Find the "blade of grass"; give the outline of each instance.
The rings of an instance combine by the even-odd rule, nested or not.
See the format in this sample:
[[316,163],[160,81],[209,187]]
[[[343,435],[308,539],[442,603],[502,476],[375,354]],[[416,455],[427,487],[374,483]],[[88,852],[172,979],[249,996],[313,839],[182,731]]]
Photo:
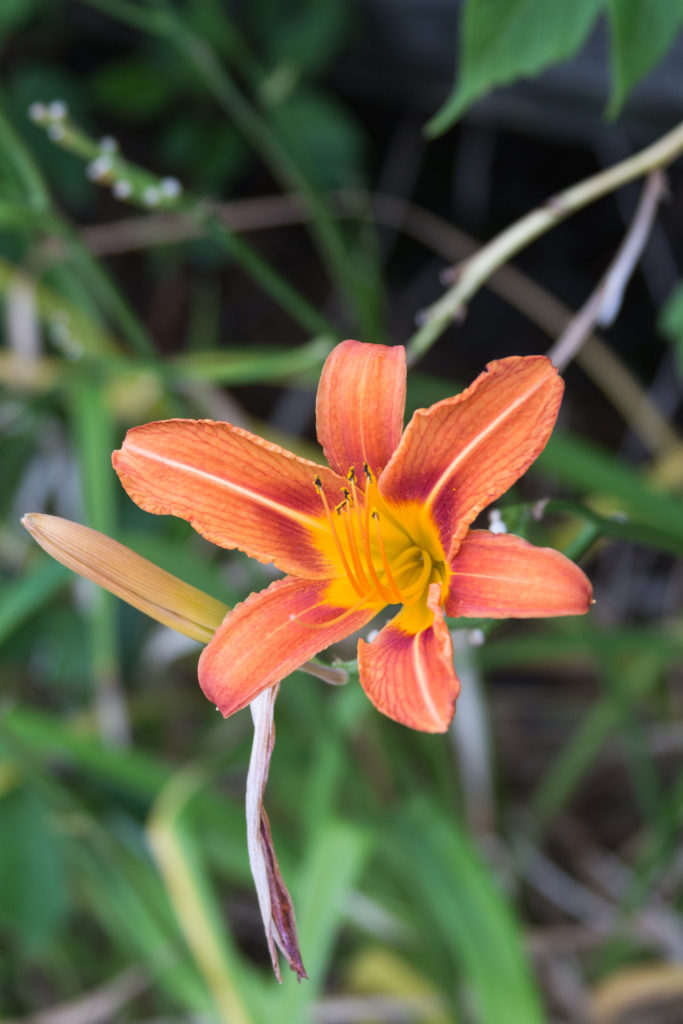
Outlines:
[[[86,891],[84,912],[88,915],[94,914],[108,936],[117,942],[124,960],[128,962],[132,951],[173,1001],[191,1012],[210,1010],[210,1004],[198,975],[194,974],[164,891],[149,859],[145,854],[141,838],[134,853],[125,850],[114,835],[111,821],[105,831],[92,815],[88,806],[75,797],[73,787],[63,782],[59,773],[44,770],[44,747],[34,748],[24,742],[24,736],[11,728],[16,713],[0,718],[0,749],[15,774],[42,796],[65,841],[65,855],[78,882],[78,892]],[[125,761],[131,756],[130,752],[118,752]],[[50,726],[54,725],[53,717],[43,716]]]
[[125,854],[109,837],[105,842],[102,835],[86,835],[72,853],[88,900],[88,912],[93,914],[127,959],[132,956],[148,972],[154,983],[179,1009],[192,1013],[212,1013],[212,1002],[200,976],[188,955],[175,921],[172,909],[160,889],[159,880],[151,864]]
[[[43,178],[29,151],[0,106],[0,150],[14,171],[19,186],[29,207],[41,216],[30,225],[36,237],[41,237],[48,233],[57,235],[65,246],[75,268],[81,276],[85,285],[100,302],[104,311],[111,313],[124,334],[138,351],[150,353],[154,351],[154,347],[145,329],[97,261],[93,257],[81,240],[55,208]],[[22,232],[26,230],[26,219],[17,223]]]
[[[15,707],[0,717],[0,724],[5,734],[29,753],[41,767],[41,771],[48,775],[56,761],[78,776],[88,779],[91,788],[115,792],[137,805],[148,806],[170,780],[174,771],[173,766],[159,758],[133,748],[124,750],[106,745],[97,736],[84,732],[81,723],[63,723],[51,715],[25,708]],[[216,834],[216,844],[221,843],[221,866],[237,883],[249,883],[251,877],[243,844],[226,844],[224,834],[242,835],[244,830],[244,816],[241,802],[230,800],[212,790],[205,790],[196,796],[195,803],[204,836],[213,843],[212,828]]]
[[[110,454],[114,447],[113,425],[109,416],[103,386],[99,381],[76,376],[71,384],[69,396],[76,446],[81,473],[81,483],[87,518],[93,527],[103,533],[111,535],[116,533],[114,478],[110,465]],[[103,736],[116,744],[126,744],[130,734],[127,705],[120,683],[116,607],[112,596],[100,588],[94,588],[88,612],[96,716]]]
[[176,357],[165,364],[165,369],[171,378],[177,381],[196,380],[207,382],[236,385],[277,381],[302,374],[318,372],[333,346],[329,336],[317,337],[302,345],[289,349],[274,348],[262,351],[233,349],[229,352],[213,352],[192,353]]
[[[531,809],[536,823],[532,829],[535,840],[544,831],[566,803],[595,760],[600,756],[609,737],[617,731],[621,713],[610,693],[602,697],[583,720],[546,772],[531,801]],[[633,658],[623,671],[620,683],[630,702],[636,702],[646,696],[654,687],[659,678],[659,667],[657,661],[649,651],[643,651],[639,658]]]
[[298,929],[303,955],[309,974],[309,980],[301,985],[291,973],[283,979],[281,996],[278,1000],[278,1019],[305,1024],[313,1021],[312,1012],[314,1002],[319,996],[331,964],[335,940],[340,930],[345,904],[369,853],[369,834],[341,822],[328,821],[320,824],[301,865],[294,895]]
[[432,804],[418,798],[399,814],[393,834],[386,841],[391,862],[399,868],[403,886],[409,880],[412,901],[421,917],[421,929],[437,929],[471,995],[479,1024],[498,1024],[502,1021],[518,1021],[527,1024],[543,1024],[545,1019],[524,950],[523,936],[513,913],[461,826],[452,816],[447,819]]
[[204,784],[204,780],[193,770],[187,769],[176,774],[162,791],[151,814],[148,826],[149,839],[181,930],[210,992],[220,1020],[226,1024],[254,1024],[256,1019],[249,1005],[246,966],[238,963],[237,955],[217,914],[217,903],[201,860],[198,847],[182,822],[182,814],[187,804]]
[[567,434],[555,432],[535,464],[535,468],[545,475],[586,491],[594,491],[598,494],[608,494],[618,499],[622,508],[642,524],[661,532],[678,544],[683,536],[683,501],[653,486],[644,475],[593,443]]

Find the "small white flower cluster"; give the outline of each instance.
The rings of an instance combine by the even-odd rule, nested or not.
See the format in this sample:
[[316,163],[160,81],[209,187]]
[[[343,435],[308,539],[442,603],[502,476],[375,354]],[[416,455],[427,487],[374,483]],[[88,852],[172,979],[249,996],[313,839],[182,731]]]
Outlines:
[[146,206],[153,207],[160,205],[165,200],[172,200],[176,199],[181,195],[182,187],[178,179],[174,177],[165,177],[160,180],[156,186],[149,186],[143,191],[142,199]]
[[[97,155],[86,165],[85,172],[89,180],[104,185],[111,185],[112,194],[117,199],[124,201],[133,197],[137,190],[131,178],[125,175],[118,159],[119,153],[119,143],[114,137],[107,135],[99,140]],[[28,115],[33,122],[46,128],[48,137],[53,141],[58,142],[63,139],[66,133],[66,119],[68,115],[68,107],[63,100],[54,100],[48,103],[37,101],[29,106]],[[176,177],[162,177],[157,183],[148,185],[136,196],[147,208],[154,208],[179,198],[182,192],[181,182]]]
[[68,106],[63,100],[57,99],[46,104],[39,101],[33,102],[29,107],[28,113],[31,120],[35,123],[45,127],[48,137],[53,141],[58,141],[63,138],[66,130],[65,122],[68,115]]

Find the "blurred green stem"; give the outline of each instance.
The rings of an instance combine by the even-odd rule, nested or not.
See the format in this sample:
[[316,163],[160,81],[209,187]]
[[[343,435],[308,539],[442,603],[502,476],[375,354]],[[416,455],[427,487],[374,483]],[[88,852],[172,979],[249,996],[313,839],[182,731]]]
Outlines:
[[466,304],[492,274],[525,247],[574,213],[625,184],[658,168],[666,167],[683,152],[683,122],[641,152],[551,197],[543,204],[511,225],[472,256],[454,268],[450,275],[453,284],[440,299],[426,310],[421,318],[422,324],[407,344],[409,362],[413,363],[424,354],[453,321],[464,314]]
[[137,351],[149,353],[154,352],[154,346],[142,325],[81,239],[56,209],[39,171],[28,150],[0,107],[0,153],[14,174],[31,217],[23,219],[15,204],[4,203],[1,208],[5,221],[17,230],[30,232],[30,239],[49,233],[57,235],[65,246],[69,259],[61,261],[61,270],[72,276],[75,268],[89,291],[101,302],[104,312],[112,315]]
[[355,267],[328,202],[281,143],[274,129],[240,91],[206,40],[194,34],[167,2],[142,9],[121,0],[81,0],[86,4],[137,27],[148,33],[164,37],[173,44],[189,63],[197,76],[242,135],[285,189],[292,190],[299,196],[309,215],[312,235],[331,279],[351,303],[361,329],[370,336],[377,329],[373,291]]
[[[329,321],[266,263],[256,252],[221,220],[213,204],[185,194],[170,204],[173,209],[184,213],[194,222],[241,266],[277,304],[291,316],[293,320],[310,333],[327,335],[336,339],[338,333]],[[134,188],[130,201],[143,204],[140,199],[148,188],[157,188],[159,177],[113,153],[109,156],[111,169],[108,173],[112,180],[126,179]],[[54,140],[56,144],[84,160],[93,161],[102,156],[102,152],[95,140],[69,120],[64,120],[59,138]]]

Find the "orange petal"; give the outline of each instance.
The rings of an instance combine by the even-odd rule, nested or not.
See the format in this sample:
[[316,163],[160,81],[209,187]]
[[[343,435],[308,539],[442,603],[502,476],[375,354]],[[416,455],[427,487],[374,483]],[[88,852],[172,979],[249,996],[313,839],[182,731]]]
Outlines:
[[451,638],[440,605],[440,586],[432,583],[428,603],[434,617],[432,626],[415,633],[406,628],[407,614],[404,610],[382,629],[377,637],[369,643],[360,640],[358,646],[358,658],[360,681],[368,697],[383,714],[409,727],[426,732],[445,732],[453,716],[460,685],[454,670]]
[[391,347],[346,340],[335,347],[325,363],[318,388],[316,408],[318,438],[333,469],[345,476],[351,467],[356,467],[358,483],[364,487],[362,468],[366,462],[376,477],[388,462],[399,443],[403,427],[406,389],[406,373],[405,350],[402,346]]
[[262,691],[290,674],[316,653],[365,625],[377,611],[374,607],[355,611],[325,603],[330,584],[326,581],[309,581],[286,577],[275,582],[262,592],[253,594],[228,614],[199,659],[199,682],[205,694],[226,717],[249,703]]
[[380,492],[391,502],[418,501],[429,509],[439,529],[447,558],[452,558],[468,526],[481,510],[507,490],[526,470],[546,445],[555,422],[563,391],[563,383],[551,362],[544,356],[512,357],[492,362],[468,389],[425,410],[418,410],[407,427],[400,444],[380,481]]
[[345,482],[327,469],[295,455],[229,423],[177,419],[152,423],[129,430],[121,449],[113,454],[113,464],[129,496],[144,510],[158,514],[170,514],[188,520],[196,530],[212,542],[226,548],[239,548],[262,562],[274,562],[281,570],[317,580],[335,574],[322,552],[316,546],[317,539],[330,533],[314,481],[319,476],[331,503],[338,503]]
[[583,571],[569,559],[554,549],[537,547],[514,535],[502,534],[495,535],[485,530],[473,530],[466,535],[450,566],[452,574],[446,606],[446,615],[499,618],[514,617],[521,618],[584,614],[588,611],[592,600],[592,586]]

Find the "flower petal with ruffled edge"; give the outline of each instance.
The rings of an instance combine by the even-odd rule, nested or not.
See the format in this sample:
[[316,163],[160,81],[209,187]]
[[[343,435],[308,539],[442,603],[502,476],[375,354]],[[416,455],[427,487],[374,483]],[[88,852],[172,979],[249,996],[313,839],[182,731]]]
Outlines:
[[316,402],[317,434],[331,468],[345,476],[351,467],[355,467],[359,487],[364,488],[363,464],[367,464],[376,477],[389,461],[400,440],[403,427],[406,390],[406,370],[405,349],[401,346],[389,347],[346,340],[337,346],[327,359],[321,375]]
[[389,622],[369,644],[360,639],[358,646],[359,681],[372,703],[385,715],[411,728],[434,733],[446,731],[453,716],[460,685],[454,670],[452,642],[441,606],[441,589],[437,583],[429,586],[428,608],[433,620],[430,626],[416,630],[414,624],[414,609],[405,608]]
[[539,357],[511,357],[490,363],[470,387],[455,397],[444,400],[425,410],[418,410],[409,423],[398,447],[379,480],[380,493],[390,502],[418,503],[437,524],[447,558],[453,557],[469,525],[480,511],[502,494],[524,473],[546,445],[556,419],[563,391],[563,384],[549,358]]
[[198,673],[200,685],[205,694],[226,717],[244,707],[265,689],[289,675],[315,654],[366,625],[377,612],[377,607],[354,609],[336,604],[334,581],[312,581],[286,577],[276,581],[263,591],[253,594],[229,612],[200,657]]
[[554,549],[537,547],[514,535],[494,534],[484,530],[473,530],[468,532],[450,565],[451,574],[449,594],[446,600],[446,614],[455,617],[508,618],[541,617],[584,614],[589,609],[592,599],[592,588],[585,574],[569,559]]
[[158,514],[170,514],[187,520],[200,534],[219,546],[240,549],[261,562],[274,562],[280,570],[310,579],[332,578],[338,570],[326,558],[318,540],[330,534],[315,481],[319,479],[331,505],[339,502],[346,481],[327,468],[301,458],[245,430],[222,422],[177,419],[155,422],[129,430],[120,450],[113,453],[113,465],[127,493],[142,509]]

